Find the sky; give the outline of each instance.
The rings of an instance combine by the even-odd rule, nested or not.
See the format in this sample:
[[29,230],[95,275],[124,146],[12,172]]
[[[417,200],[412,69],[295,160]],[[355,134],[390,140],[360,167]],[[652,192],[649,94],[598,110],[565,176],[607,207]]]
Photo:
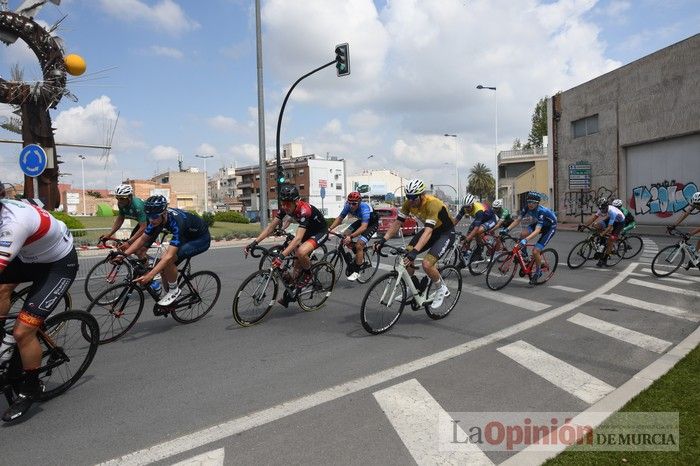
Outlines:
[[[301,142],[305,152],[346,158],[349,175],[365,169],[389,168],[408,178],[419,177],[430,183],[454,183],[455,163],[464,184],[469,168],[480,161],[495,170],[497,108],[498,150],[510,150],[514,139],[527,140],[533,111],[538,99],[573,87],[700,32],[700,3],[696,0],[261,0],[266,150],[267,158],[274,158],[277,118],[286,92],[300,76],[335,59],[334,45],[349,42],[351,75],[338,78],[332,65],[299,83],[287,104],[281,128],[281,143]],[[45,28],[66,16],[54,33],[64,41],[65,53],[79,53],[87,63],[86,74],[69,79],[68,88],[78,102],[65,97],[51,114],[57,143],[106,144],[114,127],[111,152],[58,146],[63,182],[81,185],[80,153],[85,155],[84,170],[86,188],[112,188],[125,178],[149,178],[156,173],[175,168],[180,154],[186,166],[204,167],[197,154],[214,156],[206,161],[208,173],[223,166],[246,166],[258,162],[258,129],[255,1],[247,0],[62,0],[59,6],[48,3],[35,18]],[[21,40],[10,46],[0,45],[0,76],[8,80],[11,65],[20,64],[28,81],[42,79],[36,58]],[[0,144],[0,181],[20,183],[17,144]],[[13,108],[0,103],[0,117],[11,115]],[[16,135],[0,129],[0,138],[19,139]],[[497,91],[475,89],[477,84],[496,87]],[[9,0],[10,11],[22,2]]]

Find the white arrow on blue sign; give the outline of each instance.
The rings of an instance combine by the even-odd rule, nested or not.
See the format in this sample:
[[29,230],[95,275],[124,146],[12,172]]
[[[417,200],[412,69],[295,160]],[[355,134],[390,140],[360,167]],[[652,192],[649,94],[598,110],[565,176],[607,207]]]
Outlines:
[[24,174],[30,177],[37,177],[43,173],[47,166],[47,155],[43,148],[35,144],[31,144],[24,147],[20,153],[19,160],[19,164],[20,168]]
[[325,187],[321,187],[320,190],[320,195],[321,199],[324,199],[325,197],[326,191]]

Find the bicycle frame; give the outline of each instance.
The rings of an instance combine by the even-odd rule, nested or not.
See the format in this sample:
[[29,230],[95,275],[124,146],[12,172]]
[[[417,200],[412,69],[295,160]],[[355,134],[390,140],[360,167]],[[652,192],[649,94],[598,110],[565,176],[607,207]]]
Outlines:
[[412,295],[406,298],[413,298],[416,307],[420,307],[426,304],[430,304],[433,300],[427,297],[429,286],[422,292],[418,292],[407,269],[403,263],[403,257],[401,254],[401,248],[396,248],[386,245],[383,247],[388,247],[393,249],[392,254],[396,255],[393,269],[398,273],[398,278],[390,294],[388,301],[385,301],[387,289],[385,289],[380,302],[385,302],[389,305],[394,302],[400,281],[404,282],[411,294]]

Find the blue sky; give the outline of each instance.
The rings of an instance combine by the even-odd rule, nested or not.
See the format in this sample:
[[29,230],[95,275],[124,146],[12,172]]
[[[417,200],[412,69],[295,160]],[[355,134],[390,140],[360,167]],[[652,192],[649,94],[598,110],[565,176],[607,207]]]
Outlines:
[[[301,82],[286,109],[281,142],[301,141],[305,152],[346,157],[350,173],[365,168],[393,168],[407,176],[419,176],[438,183],[446,172],[452,181],[456,161],[464,178],[470,166],[479,161],[494,167],[494,92],[474,89],[477,84],[497,86],[499,149],[508,149],[514,138],[527,139],[533,107],[540,97],[570,88],[699,32],[700,6],[697,0],[633,1],[562,0],[558,1],[513,0],[266,0],[262,1],[267,156],[274,157],[276,119],[286,90],[300,75],[334,58],[333,45],[349,41],[352,76],[339,79],[331,67]],[[202,166],[194,154],[211,154],[208,169],[232,164],[247,165],[257,160],[258,146],[254,0],[63,0],[58,7],[48,3],[36,17],[41,24],[50,25],[67,14],[56,32],[64,41],[66,52],[83,55],[89,68],[84,76],[71,79],[68,89],[79,98],[77,103],[64,98],[52,115],[58,142],[102,144],[119,111],[119,120],[109,160],[101,159],[101,151],[59,147],[67,182],[80,183],[79,153],[86,154],[85,173],[87,187],[113,187],[122,177],[147,178],[157,170],[177,167],[177,154],[183,155],[186,165]],[[34,57],[22,43],[6,47],[0,44],[0,74],[7,78],[11,64],[20,63],[28,80],[41,77]],[[19,146],[1,144],[2,181],[20,181],[16,158]],[[0,115],[8,115],[12,108],[0,105]],[[458,139],[443,137],[443,133],[458,133]],[[10,10],[22,2],[9,0]],[[17,138],[1,130],[0,137]]]

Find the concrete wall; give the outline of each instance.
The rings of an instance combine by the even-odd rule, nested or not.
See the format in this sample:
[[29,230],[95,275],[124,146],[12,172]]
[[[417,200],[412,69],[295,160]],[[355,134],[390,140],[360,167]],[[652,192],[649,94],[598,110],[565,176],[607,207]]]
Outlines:
[[[337,216],[341,211],[345,201],[345,197],[348,191],[346,186],[345,165],[344,160],[308,159],[308,165],[309,169],[308,199],[311,204],[324,211],[324,215],[329,218]],[[320,196],[320,183],[323,179],[327,184],[325,190],[325,198],[322,200]]]
[[534,162],[534,166],[529,170],[519,176],[515,179],[513,184],[514,188],[513,198],[511,201],[515,211],[519,208],[519,197],[522,193],[526,193],[530,191],[535,191],[541,193],[543,197],[541,204],[546,207],[551,206],[548,194],[548,160],[539,160]]

